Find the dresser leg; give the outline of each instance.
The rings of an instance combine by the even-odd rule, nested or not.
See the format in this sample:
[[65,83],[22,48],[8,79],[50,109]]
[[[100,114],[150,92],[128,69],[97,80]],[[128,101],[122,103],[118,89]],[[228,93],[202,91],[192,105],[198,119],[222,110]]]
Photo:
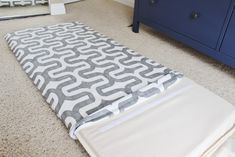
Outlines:
[[132,30],[133,32],[138,33],[139,33],[139,30],[140,22],[136,21],[133,22]]

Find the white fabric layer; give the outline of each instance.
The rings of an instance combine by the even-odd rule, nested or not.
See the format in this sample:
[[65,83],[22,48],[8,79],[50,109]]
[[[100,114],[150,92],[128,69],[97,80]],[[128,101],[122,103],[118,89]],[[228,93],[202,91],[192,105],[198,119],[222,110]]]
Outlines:
[[233,134],[226,142],[220,149],[219,147],[219,149],[215,154],[213,157],[235,157],[235,134]]
[[[233,106],[224,100],[186,78],[184,78],[178,84],[159,95],[152,98],[138,107],[114,117],[98,123],[88,124],[77,130],[76,135],[88,152],[93,157],[149,157],[194,157],[209,156],[234,132],[235,116],[235,110]],[[235,143],[228,143],[229,147]],[[216,154],[223,153],[223,152],[220,151]],[[217,157],[222,157],[221,155]]]

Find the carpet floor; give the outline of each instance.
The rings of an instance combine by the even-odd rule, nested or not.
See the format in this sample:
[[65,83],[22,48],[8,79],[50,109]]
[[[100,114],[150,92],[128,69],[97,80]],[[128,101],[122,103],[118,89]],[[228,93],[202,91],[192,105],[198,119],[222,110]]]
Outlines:
[[118,3],[111,0],[87,0],[66,5],[67,10],[67,14],[58,16],[45,16],[5,21],[0,21],[0,119],[0,156],[45,156],[50,157],[54,156],[73,157],[86,157],[88,156],[80,144],[70,139],[67,130],[59,119],[55,116],[33,84],[23,71],[8,47],[3,37],[7,32],[11,32],[22,29],[32,27],[36,27],[64,22],[78,21],[82,22],[98,31],[135,50],[142,54],[178,71],[182,72],[186,76],[222,97],[232,104],[235,104],[235,70],[232,69],[202,54],[151,29],[147,27],[142,26],[139,34],[132,33],[129,27],[126,26],[131,25],[133,9]]
[[47,5],[37,5],[35,6],[31,6],[15,7],[0,7],[0,20],[7,19],[17,16],[17,17],[22,16],[20,17],[24,16],[37,15],[48,14],[50,13],[49,8],[49,6]]

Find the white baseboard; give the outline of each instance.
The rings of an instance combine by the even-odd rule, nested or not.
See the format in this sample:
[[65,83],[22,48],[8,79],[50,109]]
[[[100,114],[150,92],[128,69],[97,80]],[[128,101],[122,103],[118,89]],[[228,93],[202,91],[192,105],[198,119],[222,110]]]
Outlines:
[[64,4],[66,4],[76,2],[81,1],[79,0],[64,0]]
[[134,0],[114,0],[116,1],[129,6],[132,7],[134,7]]
[[55,3],[57,4],[52,4],[50,5],[50,9],[51,15],[59,15],[66,14],[66,12],[65,7],[63,3]]
[[51,14],[52,15],[57,15],[66,14],[65,6],[64,5],[64,1],[62,0],[50,0],[49,2],[49,6]]

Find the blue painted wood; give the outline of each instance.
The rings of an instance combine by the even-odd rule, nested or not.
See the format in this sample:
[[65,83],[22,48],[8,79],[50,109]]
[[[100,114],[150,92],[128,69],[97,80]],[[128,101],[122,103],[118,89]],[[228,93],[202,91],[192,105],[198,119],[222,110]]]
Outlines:
[[154,21],[182,34],[186,35],[200,42],[204,43],[213,48],[215,48],[223,25],[230,2],[230,0],[171,0],[139,0],[139,13],[141,17]]
[[139,5],[138,1],[135,1],[135,2],[134,6],[135,4],[134,9],[133,24],[132,31],[136,33],[140,32],[139,31],[140,22],[139,17]]
[[220,51],[225,54],[228,54],[226,55],[233,57],[231,58],[235,58],[235,9],[233,9],[233,13],[225,35]]
[[[234,68],[235,68],[235,59],[225,53],[221,53],[219,48],[222,43],[225,33],[227,26],[229,23],[231,15],[233,8],[231,0],[189,0],[180,0],[176,1],[172,0],[135,0],[134,16],[133,21],[133,31],[138,33],[139,29],[139,23],[142,23],[151,27],[158,31],[162,32],[169,36],[194,48],[205,54],[214,58]],[[192,13],[196,13],[196,16]]]
[[223,28],[220,35],[219,39],[217,43],[216,50],[219,51],[224,37],[226,32],[226,30],[227,28],[232,15],[233,10],[233,6],[235,5],[234,1],[235,3],[235,0],[232,0],[230,4],[230,8],[228,9],[227,16],[225,20]]

